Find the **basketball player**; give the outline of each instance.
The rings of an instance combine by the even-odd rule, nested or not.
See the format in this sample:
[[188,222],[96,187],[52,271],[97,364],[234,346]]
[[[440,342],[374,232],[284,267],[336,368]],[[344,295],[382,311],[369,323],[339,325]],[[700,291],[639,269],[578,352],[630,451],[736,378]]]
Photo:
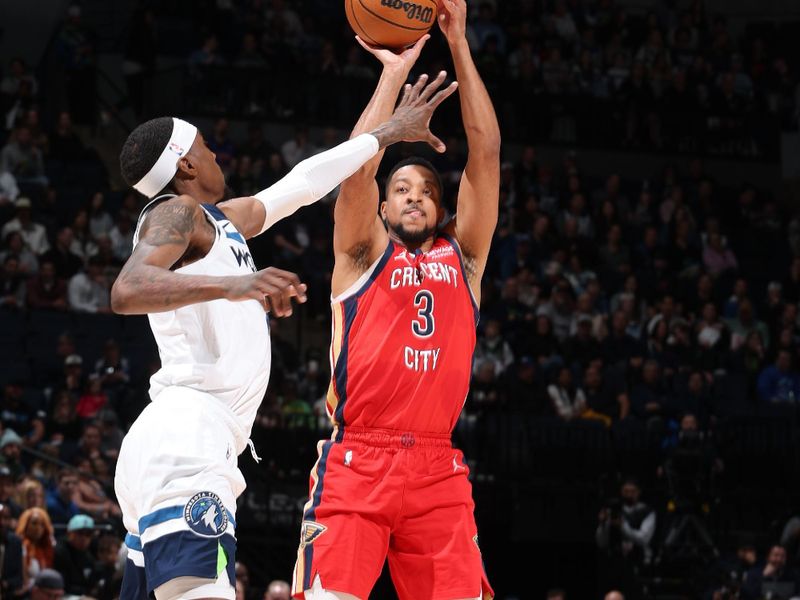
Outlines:
[[[468,158],[457,197],[457,217],[443,225],[442,183],[432,164],[420,157],[405,160],[391,168],[379,217],[376,213],[380,193],[375,180],[381,152],[343,183],[336,206],[334,237],[332,380],[327,401],[335,428],[331,440],[320,442],[318,460],[311,473],[309,501],[305,508],[293,588],[294,598],[310,600],[366,600],[387,557],[400,600],[459,600],[493,596],[482,569],[467,468],[461,453],[451,447],[451,435],[468,392],[482,277],[498,215],[500,133],[492,103],[473,63],[466,38],[466,0],[441,0],[439,24],[451,50],[459,86],[460,103],[468,144]],[[416,57],[374,49],[370,51],[385,65],[376,92],[352,133],[354,138],[386,119]]]
[[146,598],[153,590],[157,599],[235,598],[235,502],[246,486],[236,460],[249,442],[248,437],[259,405],[266,391],[270,369],[270,343],[265,310],[281,317],[292,313],[292,297],[303,303],[306,290],[296,275],[272,268],[256,271],[245,240],[263,232],[278,220],[324,196],[384,147],[401,140],[432,141],[428,125],[433,110],[454,88],[436,90],[442,79],[423,89],[418,85],[407,93],[393,116],[356,138],[298,164],[284,179],[253,197],[222,201],[226,183],[214,156],[195,127],[180,119],[160,118],[141,124],[127,139],[120,157],[123,176],[136,190],[153,199],[142,211],[134,238],[134,250],[112,288],[112,307],[120,314],[148,314],[163,366],[151,379],[151,403],[136,420],[122,445],[114,483],[126,527],[129,556],[121,594],[123,600]]

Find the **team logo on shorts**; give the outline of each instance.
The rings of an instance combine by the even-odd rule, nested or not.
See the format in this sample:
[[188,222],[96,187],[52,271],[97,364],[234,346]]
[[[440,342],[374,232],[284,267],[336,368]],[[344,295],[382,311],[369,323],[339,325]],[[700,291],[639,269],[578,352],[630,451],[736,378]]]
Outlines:
[[184,510],[184,517],[191,530],[200,537],[213,538],[219,537],[226,531],[228,524],[228,516],[227,511],[218,496],[211,492],[200,492],[192,497],[187,503]]
[[312,543],[327,530],[327,527],[319,523],[312,521],[303,521],[301,531],[301,547],[304,547],[308,544]]

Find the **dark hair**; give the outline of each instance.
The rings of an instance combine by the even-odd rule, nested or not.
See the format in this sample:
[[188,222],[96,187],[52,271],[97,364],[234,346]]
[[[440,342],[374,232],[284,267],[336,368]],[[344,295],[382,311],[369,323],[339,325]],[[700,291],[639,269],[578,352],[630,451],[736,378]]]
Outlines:
[[142,179],[152,168],[167,145],[172,134],[174,125],[171,117],[160,117],[148,121],[140,125],[130,133],[123,146],[120,155],[120,165],[121,173],[127,184],[132,186]]
[[432,163],[426,159],[418,156],[413,156],[402,160],[393,166],[386,178],[386,188],[388,191],[388,187],[395,173],[400,169],[406,166],[413,165],[420,166],[427,169],[433,173],[437,187],[438,187],[440,203],[443,201],[444,189],[443,183],[438,172]]

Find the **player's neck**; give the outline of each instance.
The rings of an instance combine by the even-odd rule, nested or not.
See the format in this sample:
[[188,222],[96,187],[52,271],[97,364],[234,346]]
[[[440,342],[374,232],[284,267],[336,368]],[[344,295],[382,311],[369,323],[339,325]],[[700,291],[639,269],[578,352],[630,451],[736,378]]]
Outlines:
[[394,244],[405,248],[412,253],[420,250],[426,254],[431,249],[435,242],[437,234],[435,233],[425,240],[421,242],[407,242],[400,238],[395,232],[390,229],[388,233],[390,239]]
[[175,192],[179,195],[188,195],[200,204],[215,204],[221,200],[209,191],[198,185],[193,181],[187,181],[175,186]]

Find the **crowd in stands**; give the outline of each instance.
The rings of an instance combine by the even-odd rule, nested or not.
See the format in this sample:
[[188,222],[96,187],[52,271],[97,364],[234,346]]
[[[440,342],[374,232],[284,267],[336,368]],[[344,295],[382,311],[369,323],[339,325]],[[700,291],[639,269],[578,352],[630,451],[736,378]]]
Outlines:
[[[756,157],[777,157],[776,134],[779,127],[797,128],[797,73],[791,59],[797,52],[796,30],[757,22],[739,32],[723,16],[709,14],[702,0],[680,3],[665,1],[655,2],[648,12],[635,12],[610,0],[570,0],[503,2],[484,0],[471,4],[468,37],[477,62],[499,112],[506,139],[549,140],[607,146]],[[294,2],[261,0],[208,4],[194,12],[191,24],[178,22],[184,16],[179,3],[144,13],[126,51],[152,72],[156,50],[174,55],[176,47],[166,48],[158,24],[195,48],[185,58],[191,71],[188,99],[199,109],[228,115],[232,103],[240,113],[350,124],[363,98],[367,99],[378,65],[355,44],[339,6],[322,0]],[[433,72],[447,65],[447,49],[435,35],[419,60],[418,72]],[[218,93],[199,93],[213,83]],[[452,114],[448,124],[457,128],[457,116]],[[283,86],[269,85],[277,79]]]
[[[686,168],[670,164],[632,180],[614,173],[594,177],[578,152],[565,152],[559,162],[543,161],[530,143],[503,164],[500,219],[484,279],[472,388],[456,433],[466,439],[496,415],[507,414],[595,428],[617,439],[640,434],[659,449],[659,460],[640,475],[646,482],[656,473],[670,484],[671,500],[704,510],[709,497],[687,493],[678,464],[686,448],[698,444],[709,478],[727,468],[714,449],[714,432],[726,418],[751,415],[795,417],[800,387],[800,220],[767,192],[740,180],[716,181],[697,158]],[[145,400],[154,352],[133,352],[118,335],[125,327],[109,310],[109,287],[131,251],[133,232],[143,200],[132,192],[110,189],[105,166],[73,126],[93,117],[66,110],[46,116],[40,111],[47,88],[21,59],[13,59],[0,79],[0,105],[5,125],[0,137],[0,327],[21,336],[0,340],[0,506],[3,594],[47,598],[47,590],[112,599],[119,584],[121,516],[112,491],[114,464],[124,432]],[[779,41],[751,32],[736,40],[722,18],[709,17],[698,0],[681,12],[664,5],[645,17],[628,14],[609,0],[477,3],[469,37],[505,124],[521,137],[570,138],[563,115],[576,115],[596,106],[614,106],[608,142],[629,147],[765,156],[761,139],[742,144],[742,125],[767,116],[789,128],[796,123],[796,79]],[[327,1],[205,3],[194,15],[206,37],[188,59],[202,88],[205,65],[295,73],[309,73],[320,87],[346,76],[372,86],[376,70],[343,30],[330,38],[321,23],[342,21]],[[203,133],[236,195],[249,195],[275,182],[299,161],[344,139],[342,130],[297,127],[289,140],[267,139],[261,124],[252,120],[241,137],[224,117]],[[304,327],[327,331],[333,193],[252,242],[256,261],[299,272],[311,291]],[[328,380],[324,346],[306,346],[301,356],[280,322],[273,322],[273,379],[255,428],[325,429],[324,401]],[[651,522],[662,516],[640,500],[640,482],[625,480],[618,502],[601,510],[596,542],[609,561],[621,555],[645,569],[658,555]],[[711,590],[736,571],[745,597],[757,598],[775,582],[796,581],[796,536],[790,532],[758,562],[752,543],[716,564],[724,574],[708,584]],[[237,97],[253,116],[338,121],[340,106],[309,93],[301,106],[293,94],[252,86]],[[154,69],[159,23],[167,25],[179,1],[138,16],[125,53],[141,67],[127,77],[133,101],[141,109],[143,77]],[[90,61],[90,36],[80,34],[79,13],[70,13],[60,55],[85,85]],[[450,207],[465,159],[464,143],[454,134],[447,155],[431,157],[441,173]],[[430,72],[442,63],[442,48],[432,40],[419,67]],[[62,327],[54,337],[35,336],[39,322]],[[285,584],[275,581],[267,598],[288,598]],[[65,106],[82,106],[85,89],[77,86]],[[236,587],[248,587],[246,567],[239,565]],[[384,165],[410,152],[399,147],[388,152]],[[578,120],[577,140],[587,140],[586,124]],[[606,584],[625,588],[627,572]]]

